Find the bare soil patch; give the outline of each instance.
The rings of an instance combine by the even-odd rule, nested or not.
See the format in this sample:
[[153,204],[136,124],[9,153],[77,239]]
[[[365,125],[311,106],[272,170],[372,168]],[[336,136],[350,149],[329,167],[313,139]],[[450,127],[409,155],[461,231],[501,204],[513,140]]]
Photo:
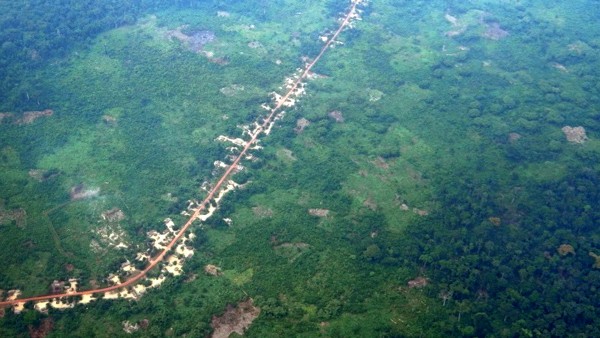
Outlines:
[[117,124],[117,118],[111,115],[107,114],[106,114],[102,116],[102,121],[108,126],[116,126]]
[[296,127],[294,130],[295,132],[299,134],[302,133],[304,129],[310,125],[311,123],[310,121],[304,118],[299,118],[296,123]]
[[374,200],[370,197],[363,202],[363,206],[364,206],[374,211],[377,210],[378,207]]
[[389,170],[389,165],[390,164],[386,163],[385,159],[381,157],[377,157],[372,163],[379,168],[387,170],[388,168]]
[[320,217],[326,217],[329,215],[330,211],[331,210],[325,209],[309,209],[308,212],[310,215]]
[[166,36],[170,39],[174,39],[178,40],[183,43],[191,50],[195,52],[199,53],[203,51],[205,45],[215,40],[216,36],[214,32],[209,30],[195,30],[187,34],[182,31],[187,29],[187,26],[180,26],[174,30],[170,30],[166,32]]
[[217,276],[221,275],[221,268],[217,266],[212,264],[209,264],[204,267],[205,274],[206,272],[208,275]]
[[242,336],[251,324],[260,314],[260,309],[254,306],[252,298],[240,303],[236,306],[228,305],[222,316],[213,316],[211,323],[211,326],[214,330],[211,336],[213,338],[227,338],[234,332]]
[[28,171],[28,175],[32,178],[39,182],[44,182],[57,176],[58,176],[58,172],[54,171],[47,170],[41,169],[31,169]]
[[335,110],[328,113],[328,116],[334,120],[335,120],[336,123],[343,123],[345,120],[341,111],[337,110]]
[[115,207],[113,208],[102,212],[101,217],[104,220],[110,222],[118,222],[124,219],[125,218],[125,214],[124,213],[121,209]]
[[96,188],[88,188],[83,184],[78,184],[70,189],[70,196],[72,201],[80,200],[96,196],[100,193],[100,189]]
[[409,288],[422,288],[428,285],[429,283],[429,279],[424,277],[418,277],[414,279],[407,282]]
[[53,116],[53,110],[49,109],[45,109],[47,110],[39,111],[30,111],[23,113],[22,119],[17,123],[22,124],[29,124],[41,117]]
[[47,318],[43,319],[38,327],[34,327],[31,325],[29,325],[28,329],[30,337],[33,338],[43,338],[47,336],[52,330],[54,327],[54,323],[52,319],[53,318]]
[[15,114],[4,112],[0,112],[0,124],[2,124],[3,120],[5,119],[9,120],[8,119],[13,117],[14,115]]
[[272,217],[273,215],[273,211],[272,209],[261,206],[257,206],[252,208],[254,215],[260,218],[265,218]]
[[560,130],[562,130],[566,137],[568,142],[573,143],[581,144],[586,142],[588,139],[585,129],[581,126],[573,127],[569,126],[565,126]]
[[0,205],[0,224],[7,224],[14,221],[18,227],[23,228],[26,224],[26,217],[27,215],[25,210],[21,208],[17,209],[7,210],[3,210]]

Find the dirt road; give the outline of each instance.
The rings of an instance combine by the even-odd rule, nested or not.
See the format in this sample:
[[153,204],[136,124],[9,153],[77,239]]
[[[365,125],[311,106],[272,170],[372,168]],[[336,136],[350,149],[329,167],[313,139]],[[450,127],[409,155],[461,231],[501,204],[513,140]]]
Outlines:
[[205,209],[208,204],[220,190],[223,185],[229,178],[239,163],[246,155],[249,150],[257,141],[260,134],[272,123],[274,118],[288,99],[293,96],[296,90],[301,84],[304,79],[309,75],[312,68],[321,58],[339,35],[357,15],[357,5],[363,1],[359,0],[352,0],[352,5],[340,24],[339,28],[329,37],[317,56],[310,63],[306,65],[305,69],[292,85],[284,96],[280,98],[276,105],[258,128],[251,135],[251,139],[247,141],[244,147],[236,158],[227,169],[210,191],[206,197],[177,234],[160,254],[150,259],[149,265],[143,271],[120,284],[102,288],[68,293],[43,295],[7,301],[0,302],[0,307],[5,307],[15,305],[19,303],[43,301],[58,298],[88,295],[100,294],[124,288],[132,285],[144,278],[148,272],[158,265],[171,250]]

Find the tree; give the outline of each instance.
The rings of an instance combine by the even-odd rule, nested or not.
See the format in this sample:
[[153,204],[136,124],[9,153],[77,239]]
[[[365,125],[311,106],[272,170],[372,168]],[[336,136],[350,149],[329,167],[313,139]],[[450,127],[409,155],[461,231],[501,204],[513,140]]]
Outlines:
[[363,252],[363,257],[364,257],[369,261],[374,262],[380,260],[382,256],[382,254],[381,250],[378,245],[374,244],[370,244]]

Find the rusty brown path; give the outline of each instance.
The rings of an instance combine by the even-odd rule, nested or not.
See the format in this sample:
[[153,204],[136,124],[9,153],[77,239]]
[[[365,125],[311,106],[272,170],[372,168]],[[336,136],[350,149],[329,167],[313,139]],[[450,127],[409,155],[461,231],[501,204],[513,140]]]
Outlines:
[[59,298],[97,294],[101,294],[121,289],[132,285],[141,280],[151,270],[155,267],[163,260],[165,256],[181,238],[206,207],[228,179],[239,163],[249,150],[257,141],[258,137],[273,120],[284,104],[294,93],[294,92],[308,75],[313,67],[321,58],[343,30],[344,30],[356,13],[356,7],[362,0],[352,0],[352,4],[349,10],[344,17],[338,28],[331,37],[329,37],[317,56],[309,63],[284,96],[280,98],[276,105],[262,123],[251,135],[251,139],[247,141],[244,147],[236,158],[220,178],[205,198],[186,222],[181,229],[161,253],[149,260],[149,265],[138,274],[124,281],[123,283],[102,288],[80,291],[69,293],[41,295],[13,300],[0,302],[0,307],[5,307],[15,305],[19,303],[33,302],[49,300]]

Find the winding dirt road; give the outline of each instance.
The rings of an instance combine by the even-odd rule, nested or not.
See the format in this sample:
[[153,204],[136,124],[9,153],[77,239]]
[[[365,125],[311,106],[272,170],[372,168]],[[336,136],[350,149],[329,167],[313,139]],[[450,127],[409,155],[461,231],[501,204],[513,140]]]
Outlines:
[[329,37],[317,56],[310,63],[306,65],[305,69],[292,85],[284,96],[280,98],[276,105],[258,128],[255,129],[250,140],[246,142],[244,147],[236,158],[220,178],[202,202],[176,235],[161,253],[150,259],[147,267],[138,274],[124,281],[123,283],[107,287],[61,294],[52,294],[30,297],[0,302],[0,307],[5,307],[15,305],[21,303],[43,301],[59,298],[68,297],[101,294],[121,289],[132,285],[141,280],[151,270],[158,265],[171,250],[205,209],[210,202],[229,178],[239,163],[249,150],[257,141],[260,134],[272,123],[274,118],[288,99],[293,96],[295,91],[300,85],[304,79],[308,77],[312,68],[320,59],[344,29],[357,14],[357,5],[361,3],[361,0],[352,0],[352,5],[340,24],[339,28]]

